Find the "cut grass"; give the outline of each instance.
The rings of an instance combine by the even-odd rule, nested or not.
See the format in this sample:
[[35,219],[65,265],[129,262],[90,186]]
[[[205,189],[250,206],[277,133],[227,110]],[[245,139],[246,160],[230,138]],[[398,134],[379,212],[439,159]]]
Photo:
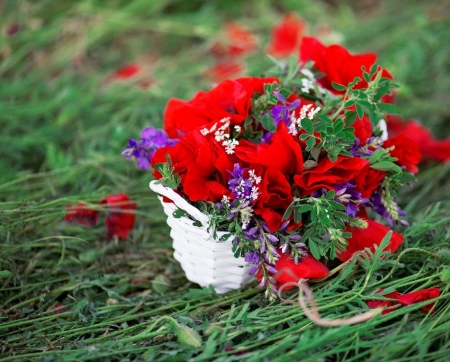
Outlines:
[[[208,44],[226,18],[242,22],[259,35],[263,46],[271,28],[285,12],[294,10],[310,22],[313,33],[318,25],[329,24],[344,35],[346,45],[353,51],[377,51],[380,63],[391,71],[401,86],[398,101],[406,117],[417,117],[440,136],[449,135],[449,63],[450,31],[444,22],[449,11],[444,2],[396,1],[385,1],[369,13],[355,15],[346,1],[333,9],[321,3],[292,0],[279,1],[275,7],[270,1],[150,1],[141,0],[108,2],[85,0],[76,2],[51,0],[43,2],[6,1],[1,12],[4,35],[10,25],[19,24],[19,32],[12,37],[4,36],[0,44],[0,128],[0,273],[0,294],[0,361],[17,360],[183,360],[316,361],[332,357],[338,360],[417,361],[446,361],[450,342],[448,256],[432,257],[416,248],[435,253],[450,245],[450,165],[426,165],[417,183],[400,195],[399,201],[409,215],[410,227],[401,230],[406,236],[403,248],[388,261],[375,260],[372,273],[359,266],[345,269],[336,276],[313,287],[322,316],[332,318],[353,315],[366,308],[365,303],[380,288],[405,292],[436,286],[442,289],[434,314],[425,314],[420,309],[426,302],[402,308],[359,325],[327,329],[313,325],[298,307],[266,301],[255,286],[221,295],[188,282],[172,254],[168,228],[156,197],[147,189],[151,174],[141,172],[119,155],[129,138],[136,137],[145,125],[160,126],[165,103],[172,96],[188,99],[199,89],[210,86],[200,73],[214,61],[208,54]],[[86,202],[93,205],[109,193],[126,192],[138,203],[136,228],[127,241],[107,240],[105,226],[88,229],[64,223],[65,205]],[[106,80],[109,73],[134,60],[143,61],[157,82],[146,92],[130,83],[110,84]],[[200,333],[203,342],[200,348],[182,344],[171,325],[163,320],[149,332],[148,327],[166,315]],[[248,74],[260,75],[268,63],[258,52],[248,59]]]

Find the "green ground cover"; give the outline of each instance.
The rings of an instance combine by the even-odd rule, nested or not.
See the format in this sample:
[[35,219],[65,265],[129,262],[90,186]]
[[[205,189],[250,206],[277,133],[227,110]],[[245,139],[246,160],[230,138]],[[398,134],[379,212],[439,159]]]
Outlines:
[[[255,285],[222,295],[188,282],[172,255],[171,242],[160,204],[148,187],[151,176],[119,156],[128,141],[148,125],[161,126],[164,105],[170,97],[189,98],[199,89],[211,86],[201,73],[214,62],[207,49],[223,22],[232,19],[247,24],[265,46],[271,28],[287,11],[295,11],[309,22],[313,33],[318,25],[329,25],[343,36],[343,42],[352,52],[373,51],[379,53],[379,63],[391,71],[400,87],[398,103],[406,118],[418,118],[439,137],[450,136],[450,29],[447,23],[450,11],[445,1],[367,1],[354,8],[346,1],[337,5],[299,0],[206,1],[86,0],[47,0],[39,2],[13,0],[1,2],[0,89],[0,361],[42,360],[46,361],[115,360],[271,361],[300,360],[449,361],[450,344],[450,271],[450,165],[424,164],[417,183],[400,194],[399,203],[408,213],[409,227],[399,229],[405,236],[404,246],[388,260],[376,260],[366,265],[351,265],[330,280],[313,286],[322,316],[333,318],[352,315],[366,308],[365,302],[379,288],[404,292],[431,287],[442,288],[434,314],[423,313],[418,303],[359,325],[325,328],[314,325],[298,307],[265,300]],[[124,192],[138,202],[136,226],[127,241],[107,240],[105,225],[89,228],[64,223],[65,205],[83,202],[94,204],[107,195]],[[155,83],[146,91],[131,83],[110,83],[107,76],[127,63],[138,60],[147,66]],[[258,75],[268,62],[257,52],[247,60],[249,75]],[[189,340],[191,328],[200,334],[200,348],[197,339]],[[19,31],[12,36],[7,34],[17,23]]]

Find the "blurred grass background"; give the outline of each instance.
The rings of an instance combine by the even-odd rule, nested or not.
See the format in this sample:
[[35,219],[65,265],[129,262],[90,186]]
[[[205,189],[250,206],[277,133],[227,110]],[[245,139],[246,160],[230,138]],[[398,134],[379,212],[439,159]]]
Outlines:
[[[161,126],[165,104],[170,97],[189,98],[198,90],[210,88],[211,83],[202,73],[215,62],[209,50],[225,21],[239,21],[258,36],[261,50],[247,58],[247,75],[260,75],[268,64],[262,53],[272,28],[287,12],[295,12],[309,22],[309,34],[323,36],[324,41],[338,39],[353,52],[374,51],[380,64],[391,71],[400,87],[397,101],[406,119],[417,118],[439,138],[450,136],[450,34],[448,1],[388,0],[343,1],[265,0],[238,1],[124,0],[47,0],[35,1],[10,0],[0,2],[0,270],[11,271],[0,276],[0,360],[150,360],[154,359],[179,360],[275,360],[291,353],[290,359],[315,360],[331,356],[340,359],[414,360],[445,360],[450,343],[449,304],[443,302],[435,316],[427,316],[411,307],[363,325],[326,330],[311,325],[298,309],[277,303],[270,305],[255,290],[248,289],[219,296],[188,283],[171,253],[171,243],[158,200],[148,189],[151,174],[140,171],[120,156],[129,138],[136,138],[146,125]],[[450,166],[426,164],[416,184],[400,196],[400,202],[409,213],[411,225],[403,249],[420,245],[432,251],[449,246]],[[128,241],[107,240],[104,225],[91,229],[64,223],[65,205],[80,202],[96,203],[108,194],[125,192],[138,202],[136,226]],[[408,253],[402,262],[407,267],[397,271],[385,287],[413,288],[439,285],[443,290],[442,300],[448,299],[448,282],[441,278],[442,264],[432,262],[422,253]],[[354,274],[355,285],[339,280],[317,289],[327,315],[336,316],[364,306],[362,295],[374,290],[352,292],[366,272],[358,269]],[[169,314],[200,332],[204,341],[201,349],[181,345],[168,326],[139,335],[154,319]],[[152,85],[144,89],[134,82],[112,82],[111,73],[134,61],[142,65]],[[238,356],[226,348],[231,347],[247,353]],[[55,314],[55,305],[64,305],[64,313]],[[432,209],[438,201],[441,209]]]

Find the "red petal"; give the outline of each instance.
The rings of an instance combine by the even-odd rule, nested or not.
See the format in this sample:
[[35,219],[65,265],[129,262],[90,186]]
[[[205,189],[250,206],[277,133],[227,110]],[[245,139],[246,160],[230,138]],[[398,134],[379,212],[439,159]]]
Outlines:
[[274,27],[272,31],[272,35],[266,51],[270,55],[281,58],[286,57],[296,52],[299,48],[303,35],[306,31],[307,23],[302,19],[293,13],[285,15],[281,23]]
[[203,74],[213,82],[220,82],[230,78],[234,78],[240,74],[245,70],[245,65],[242,63],[237,63],[239,62],[234,63],[230,62],[231,63],[219,63],[214,65],[206,70]]
[[87,204],[81,203],[76,204],[78,205],[72,206],[70,205],[66,206],[67,212],[64,219],[68,222],[76,222],[82,225],[90,227],[95,226],[98,220],[99,215],[99,211],[95,210],[89,209]]
[[132,231],[135,222],[136,214],[127,212],[123,212],[120,210],[135,210],[137,206],[135,202],[130,202],[128,195],[124,194],[118,194],[116,195],[110,195],[104,198],[101,202],[103,204],[107,204],[107,207],[110,208],[119,209],[116,211],[111,211],[108,215],[106,221],[106,225],[108,230],[108,234],[111,238],[111,236],[116,235],[120,238],[125,240],[130,232]]
[[[400,295],[397,300],[403,305],[409,305],[423,301],[436,298],[440,296],[440,288],[430,288]],[[430,304],[421,308],[426,312],[433,311],[434,304]]]
[[141,70],[141,66],[136,63],[131,63],[113,73],[112,77],[117,80],[121,80],[130,78],[136,76]]
[[[368,227],[365,229],[353,228],[347,227],[344,231],[352,233],[352,237],[347,239],[348,245],[344,251],[338,252],[337,256],[339,260],[344,261],[348,260],[357,252],[363,251],[366,248],[370,248],[373,252],[375,245],[380,245],[381,241],[390,230],[389,228],[377,222],[367,219]],[[393,231],[389,244],[386,249],[394,253],[403,241],[403,235]]]
[[[280,286],[289,282],[296,282],[302,278],[307,279],[314,279],[323,278],[328,275],[329,269],[324,264],[317,260],[308,253],[308,256],[303,258],[301,262],[296,265],[291,257],[286,254],[282,254],[280,249],[277,249],[281,256],[275,265],[278,272],[274,277],[276,279]],[[258,280],[261,281],[262,275],[259,271],[258,274]],[[287,290],[292,289],[292,287],[288,287],[284,289]]]

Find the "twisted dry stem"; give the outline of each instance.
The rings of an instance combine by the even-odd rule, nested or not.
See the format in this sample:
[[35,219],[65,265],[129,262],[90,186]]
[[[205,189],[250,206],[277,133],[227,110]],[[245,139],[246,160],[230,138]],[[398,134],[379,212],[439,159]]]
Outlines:
[[[318,311],[316,302],[311,289],[306,282],[306,279],[301,279],[297,282],[288,282],[281,285],[278,291],[278,296],[283,303],[294,305],[299,305],[307,317],[316,324],[325,327],[334,327],[361,323],[371,319],[375,316],[381,313],[382,309],[378,308],[369,311],[349,318],[330,319],[321,317]],[[298,301],[289,300],[282,297],[281,294],[287,287],[297,287],[299,290]],[[289,270],[282,270],[278,273],[284,272],[290,274],[294,274]],[[311,308],[308,308],[307,301],[309,301]]]

